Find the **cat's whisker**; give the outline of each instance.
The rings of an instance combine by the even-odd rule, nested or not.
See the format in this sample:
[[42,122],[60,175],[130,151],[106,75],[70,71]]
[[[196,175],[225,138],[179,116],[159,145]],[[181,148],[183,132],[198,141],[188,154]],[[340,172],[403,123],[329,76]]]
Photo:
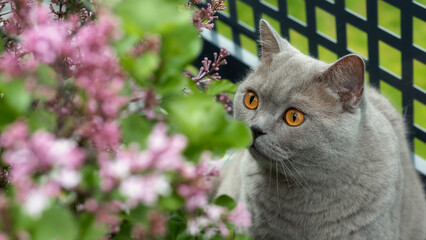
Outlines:
[[[300,186],[307,191],[307,190],[304,185],[297,177],[298,176],[295,176],[289,168],[284,162],[280,161],[280,162],[282,166],[287,168],[289,172]],[[285,173],[284,175],[286,175]]]
[[305,179],[303,176],[297,169],[293,164],[291,160],[287,161],[289,162],[292,167],[293,167],[296,172],[301,178],[301,179],[305,182],[306,186],[310,189],[308,190],[312,192],[312,189],[309,184]]
[[[283,173],[285,174],[283,174],[285,178],[285,183],[286,181],[289,188],[290,189],[291,189],[291,185],[290,184],[287,176],[287,172],[286,169],[282,163],[281,162]],[[284,182],[284,179],[283,180]]]
[[296,164],[306,167],[319,167],[319,166],[323,167],[324,166],[318,163],[316,165],[315,163],[309,164],[298,161],[292,159],[290,160],[289,158],[289,162],[290,161]]
[[278,166],[276,161],[275,163],[276,169],[275,174],[276,172],[276,184],[277,196],[277,200],[280,211],[281,212],[282,210],[281,209],[280,198],[278,184]]
[[268,192],[270,192],[271,186],[272,171],[272,164],[269,164],[269,177],[268,188]]

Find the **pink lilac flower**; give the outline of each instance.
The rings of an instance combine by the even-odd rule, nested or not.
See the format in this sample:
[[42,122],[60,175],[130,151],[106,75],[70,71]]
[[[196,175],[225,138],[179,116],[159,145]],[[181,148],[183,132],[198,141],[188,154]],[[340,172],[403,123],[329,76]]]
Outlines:
[[225,213],[225,209],[222,207],[215,205],[207,205],[204,209],[209,219],[216,221],[220,220],[221,216]]
[[48,19],[50,19],[48,15],[49,13],[47,9],[43,7],[37,7],[35,11],[31,12],[32,14],[36,14],[37,24],[31,28],[25,29],[21,35],[22,38],[21,45],[24,51],[31,52],[34,54],[37,59],[46,64],[53,64],[60,56],[65,57],[70,55],[73,50],[68,40],[69,34],[69,25],[65,22],[56,21],[49,22]]
[[163,214],[156,212],[152,212],[149,214],[150,228],[149,234],[154,237],[160,237],[165,235],[167,231],[166,223],[168,218]]
[[181,154],[185,148],[187,143],[186,138],[182,135],[176,135],[168,137],[166,133],[166,125],[160,123],[155,126],[148,140],[148,145],[149,153],[153,159],[153,163],[155,168],[165,170],[173,170],[181,168],[185,160]]
[[102,151],[109,150],[109,149],[113,150],[117,150],[120,144],[121,132],[118,123],[115,121],[111,121],[105,122],[102,117],[96,116],[88,123],[80,129],[81,135],[88,138],[92,141],[96,148]]
[[11,147],[15,144],[25,142],[28,136],[28,129],[27,125],[23,122],[19,121],[17,121],[7,127],[5,131],[0,135],[0,146],[7,148]]
[[[34,189],[39,189],[40,191],[33,194],[33,200],[40,204],[36,206],[44,206],[42,199],[37,197],[36,193],[42,192],[47,196],[53,197],[57,195],[61,187],[64,189],[70,189],[76,187],[80,181],[80,174],[78,170],[82,164],[85,157],[84,151],[80,149],[72,140],[66,139],[57,139],[53,134],[42,131],[37,131],[29,137],[27,126],[23,123],[18,122],[5,129],[7,130],[1,135],[2,145],[5,149],[3,157],[5,163],[11,167],[10,174],[10,182],[16,186],[18,191],[18,198],[26,202],[30,198],[29,193]],[[40,174],[46,174],[47,178],[40,183],[35,182],[33,179],[35,173]],[[30,212],[36,214],[42,207],[34,209],[29,209]],[[14,142],[5,141],[5,139],[14,140]]]
[[118,232],[120,229],[119,225],[120,223],[120,215],[119,217],[120,212],[124,210],[125,208],[124,204],[118,201],[104,201],[100,202],[92,198],[88,198],[85,202],[76,208],[80,211],[86,211],[90,213],[95,215],[96,221],[100,223],[109,225],[110,233]]
[[232,107],[233,103],[232,102],[232,98],[226,93],[220,93],[217,97],[218,101],[224,105],[226,112],[231,113],[232,111]]
[[131,208],[140,202],[146,205],[151,205],[155,203],[160,195],[168,195],[170,191],[170,187],[169,183],[165,177],[160,175],[152,175],[150,176],[131,176],[125,179],[121,184],[119,188],[120,193],[128,199],[128,204]]
[[185,203],[185,207],[187,211],[194,211],[199,208],[207,204],[208,202],[208,197],[205,189],[194,184],[189,185],[183,184],[178,187],[178,193],[186,199]]
[[202,8],[201,10],[197,9],[194,10],[193,20],[192,20],[197,29],[201,32],[203,31],[203,28],[210,30],[214,27],[214,23],[213,22],[215,18],[217,18],[218,17],[213,15],[214,13],[210,4],[209,4],[207,8],[208,9]]
[[[203,31],[203,28],[210,30],[212,29],[214,25],[213,21],[219,17],[215,16],[215,15],[217,11],[224,11],[226,8],[224,2],[226,0],[213,0],[212,3],[213,4],[207,3],[207,8],[202,7],[200,10],[195,8],[193,18],[193,24],[200,30],[198,31]],[[200,1],[190,1],[186,6],[190,6],[194,4],[200,4]]]
[[246,209],[246,207],[244,203],[238,203],[236,207],[231,211],[227,218],[230,222],[237,226],[247,227],[251,225],[251,216],[250,212]]
[[20,75],[23,72],[19,63],[17,54],[14,52],[9,51],[5,51],[1,57],[0,58],[0,69],[2,73],[8,74],[15,77]]
[[225,48],[221,48],[219,54],[215,52],[213,61],[208,59],[206,56],[202,61],[201,60],[202,66],[199,70],[199,72],[196,77],[192,77],[192,79],[197,85],[203,89],[208,89],[212,80],[218,80],[222,79],[218,72],[220,67],[227,64],[227,62],[225,58],[230,55],[226,50]]
[[4,233],[0,232],[0,240],[9,240],[9,239],[6,233]]
[[198,165],[194,166],[188,164],[182,167],[180,171],[183,176],[187,178],[189,182],[178,185],[178,193],[186,199],[185,206],[186,210],[191,212],[206,205],[208,201],[207,191],[212,187],[209,177],[216,176],[219,174],[218,167],[221,163],[220,161],[216,161],[211,159],[211,154],[206,152],[202,154]]

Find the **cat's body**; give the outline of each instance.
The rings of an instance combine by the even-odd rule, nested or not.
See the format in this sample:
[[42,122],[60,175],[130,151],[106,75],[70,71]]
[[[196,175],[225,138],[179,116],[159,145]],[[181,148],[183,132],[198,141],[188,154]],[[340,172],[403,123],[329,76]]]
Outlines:
[[[254,137],[253,144],[249,149],[234,153],[222,171],[222,179],[217,195],[227,194],[246,204],[252,215],[252,226],[242,231],[257,239],[402,239],[424,240],[426,236],[426,203],[419,179],[411,163],[409,149],[406,141],[403,119],[390,102],[373,89],[364,85],[364,63],[357,55],[346,56],[331,65],[303,55],[282,38],[263,20],[261,26],[262,58],[260,64],[240,85],[236,94],[234,110],[236,118],[244,121],[252,128]],[[296,126],[290,126],[283,117],[290,109],[296,109],[305,116],[303,122]],[[249,108],[253,98],[246,101],[248,92],[255,92],[257,101],[254,109]],[[290,121],[297,119],[295,114]]]

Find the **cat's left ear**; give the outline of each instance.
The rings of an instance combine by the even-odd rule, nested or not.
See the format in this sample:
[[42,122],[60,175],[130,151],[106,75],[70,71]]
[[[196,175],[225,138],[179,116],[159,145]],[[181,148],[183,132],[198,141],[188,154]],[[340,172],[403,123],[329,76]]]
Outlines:
[[358,105],[363,96],[364,88],[364,77],[365,67],[363,59],[359,56],[354,54],[350,54],[343,57],[339,59],[334,63],[323,73],[322,77],[326,83],[333,93],[337,94],[345,110],[351,110],[355,109]]

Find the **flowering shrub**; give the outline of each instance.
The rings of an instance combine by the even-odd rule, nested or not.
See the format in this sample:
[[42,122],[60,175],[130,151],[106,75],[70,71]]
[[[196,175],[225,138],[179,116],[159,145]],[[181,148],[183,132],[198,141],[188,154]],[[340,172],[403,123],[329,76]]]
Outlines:
[[225,80],[219,80],[218,68],[226,62],[226,50],[214,54],[214,60],[203,59],[203,67],[197,75],[189,78],[183,72],[199,53],[201,48],[199,29],[203,27],[210,28],[216,11],[224,10],[223,1],[215,1],[205,9],[191,11],[189,7],[200,2],[190,1],[185,8],[185,2],[176,0],[120,0],[101,3],[76,0],[52,0],[47,4],[26,0],[0,0],[1,51],[0,60],[0,236],[0,240],[25,239],[80,239],[249,239],[234,233],[235,226],[250,226],[250,215],[243,205],[224,195],[210,202],[207,193],[213,186],[212,178],[218,176],[218,158],[230,148],[246,147],[250,142],[250,133],[245,125],[229,117],[225,112],[231,112],[232,93],[237,87]]

